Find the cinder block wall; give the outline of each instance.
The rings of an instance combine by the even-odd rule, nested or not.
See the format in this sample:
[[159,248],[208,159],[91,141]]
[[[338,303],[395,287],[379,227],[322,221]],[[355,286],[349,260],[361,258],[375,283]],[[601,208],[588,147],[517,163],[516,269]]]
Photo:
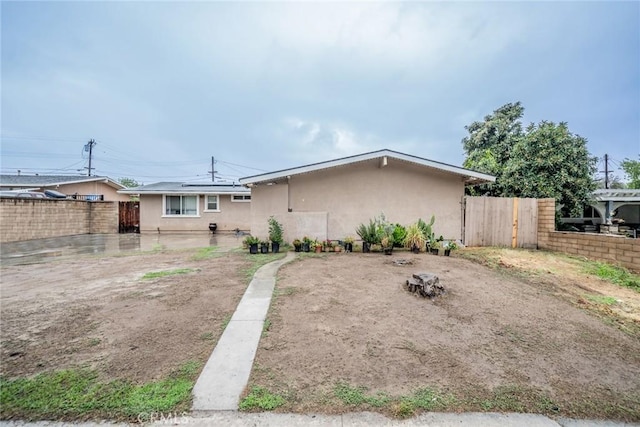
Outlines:
[[539,199],[538,204],[538,213],[539,217],[538,228],[538,248],[584,256],[591,259],[615,263],[640,273],[640,239],[625,238],[621,236],[591,233],[555,231],[555,199]]
[[1,198],[0,203],[0,243],[44,238],[83,234],[118,233],[118,202],[92,202],[69,200],[28,199],[14,198]]

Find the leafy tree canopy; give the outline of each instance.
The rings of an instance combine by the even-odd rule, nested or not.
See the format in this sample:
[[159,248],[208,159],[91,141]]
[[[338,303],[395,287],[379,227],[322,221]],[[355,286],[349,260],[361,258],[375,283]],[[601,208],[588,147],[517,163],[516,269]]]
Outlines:
[[123,178],[120,178],[119,181],[120,184],[128,188],[136,187],[139,186],[138,182],[135,180],[131,178],[125,178],[127,177]]
[[497,182],[473,187],[469,189],[470,194],[509,197],[554,198],[569,213],[579,214],[596,185],[592,178],[596,168],[596,158],[589,155],[585,139],[570,132],[566,123],[556,123],[543,121],[538,124],[531,124],[523,131],[521,121],[524,109],[519,102],[514,104],[507,104],[494,111],[492,115],[486,116],[484,122],[475,122],[465,128],[470,134],[462,140],[466,155],[465,167],[494,175]]
[[625,174],[627,181],[628,179],[627,187],[631,189],[640,189],[640,160],[632,160],[627,158],[621,162],[621,167]]

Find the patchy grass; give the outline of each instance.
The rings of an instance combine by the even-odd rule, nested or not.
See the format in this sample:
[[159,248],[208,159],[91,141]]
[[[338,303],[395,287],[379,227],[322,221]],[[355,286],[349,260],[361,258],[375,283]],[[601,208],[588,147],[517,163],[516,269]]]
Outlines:
[[366,394],[367,389],[364,387],[354,387],[345,382],[338,382],[334,388],[334,395],[346,405],[351,406],[359,406],[365,404],[378,408],[382,407],[389,403],[390,399],[386,393],[382,392],[377,393],[374,395],[370,395]]
[[225,316],[222,323],[222,330],[224,331],[228,325],[232,317],[232,314],[229,314]]
[[209,247],[205,247],[198,249],[196,253],[191,257],[192,260],[197,261],[215,258],[220,257],[226,254],[223,252],[218,252],[219,247],[215,246],[211,246]]
[[23,378],[11,380],[0,379],[0,418],[5,419],[40,420],[74,420],[92,418],[105,418],[113,420],[146,421],[153,412],[180,412],[189,410],[191,399],[191,391],[201,364],[194,362],[188,362],[166,378],[161,380],[139,385],[123,380],[117,380],[106,382],[100,379],[96,371],[85,369],[72,369],[43,373],[31,378]]
[[612,283],[632,289],[637,292],[640,292],[640,275],[633,274],[625,268],[601,262],[590,262],[583,268],[587,273],[596,275],[597,276]]
[[263,337],[267,336],[268,332],[270,329],[272,324],[270,319],[268,318],[267,318],[264,320],[262,332],[262,337]]
[[590,301],[597,304],[601,304],[609,306],[614,305],[618,302],[616,298],[608,296],[596,295],[585,295],[585,298]]
[[286,257],[286,252],[280,252],[276,254],[271,253],[267,254],[251,254],[245,253],[246,259],[251,261],[251,265],[243,271],[248,281],[252,279],[256,271],[261,267],[266,264]]
[[239,409],[245,411],[258,409],[265,410],[272,410],[285,404],[286,400],[280,395],[271,393],[268,389],[261,387],[256,386],[252,387],[250,393],[239,403]]
[[141,278],[144,280],[159,278],[175,275],[186,274],[197,271],[196,269],[188,268],[181,268],[177,269],[152,272],[147,273]]

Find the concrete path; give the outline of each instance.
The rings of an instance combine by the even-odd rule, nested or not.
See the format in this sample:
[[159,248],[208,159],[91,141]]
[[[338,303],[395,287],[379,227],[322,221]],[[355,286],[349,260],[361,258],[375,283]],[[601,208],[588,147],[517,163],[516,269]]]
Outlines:
[[275,284],[275,277],[278,270],[282,265],[294,259],[296,254],[289,252],[285,258],[265,265],[257,270],[234,314],[224,331],[195,385],[193,391],[193,404],[192,409],[196,411],[204,411],[237,410],[241,394],[246,386],[250,375],[254,359],[261,336],[266,315],[269,308]]

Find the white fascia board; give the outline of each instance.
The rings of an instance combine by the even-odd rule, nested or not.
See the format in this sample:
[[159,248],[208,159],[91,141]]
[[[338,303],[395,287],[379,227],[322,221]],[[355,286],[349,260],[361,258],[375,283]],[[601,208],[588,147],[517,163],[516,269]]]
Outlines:
[[239,179],[240,184],[247,186],[257,183],[268,181],[275,181],[293,175],[301,174],[334,167],[342,166],[368,160],[380,158],[386,156],[428,167],[456,174],[462,176],[490,182],[495,182],[495,177],[490,175],[454,166],[389,150],[383,150],[372,152],[329,161],[306,165],[300,167],[282,170],[264,174],[246,177]]

